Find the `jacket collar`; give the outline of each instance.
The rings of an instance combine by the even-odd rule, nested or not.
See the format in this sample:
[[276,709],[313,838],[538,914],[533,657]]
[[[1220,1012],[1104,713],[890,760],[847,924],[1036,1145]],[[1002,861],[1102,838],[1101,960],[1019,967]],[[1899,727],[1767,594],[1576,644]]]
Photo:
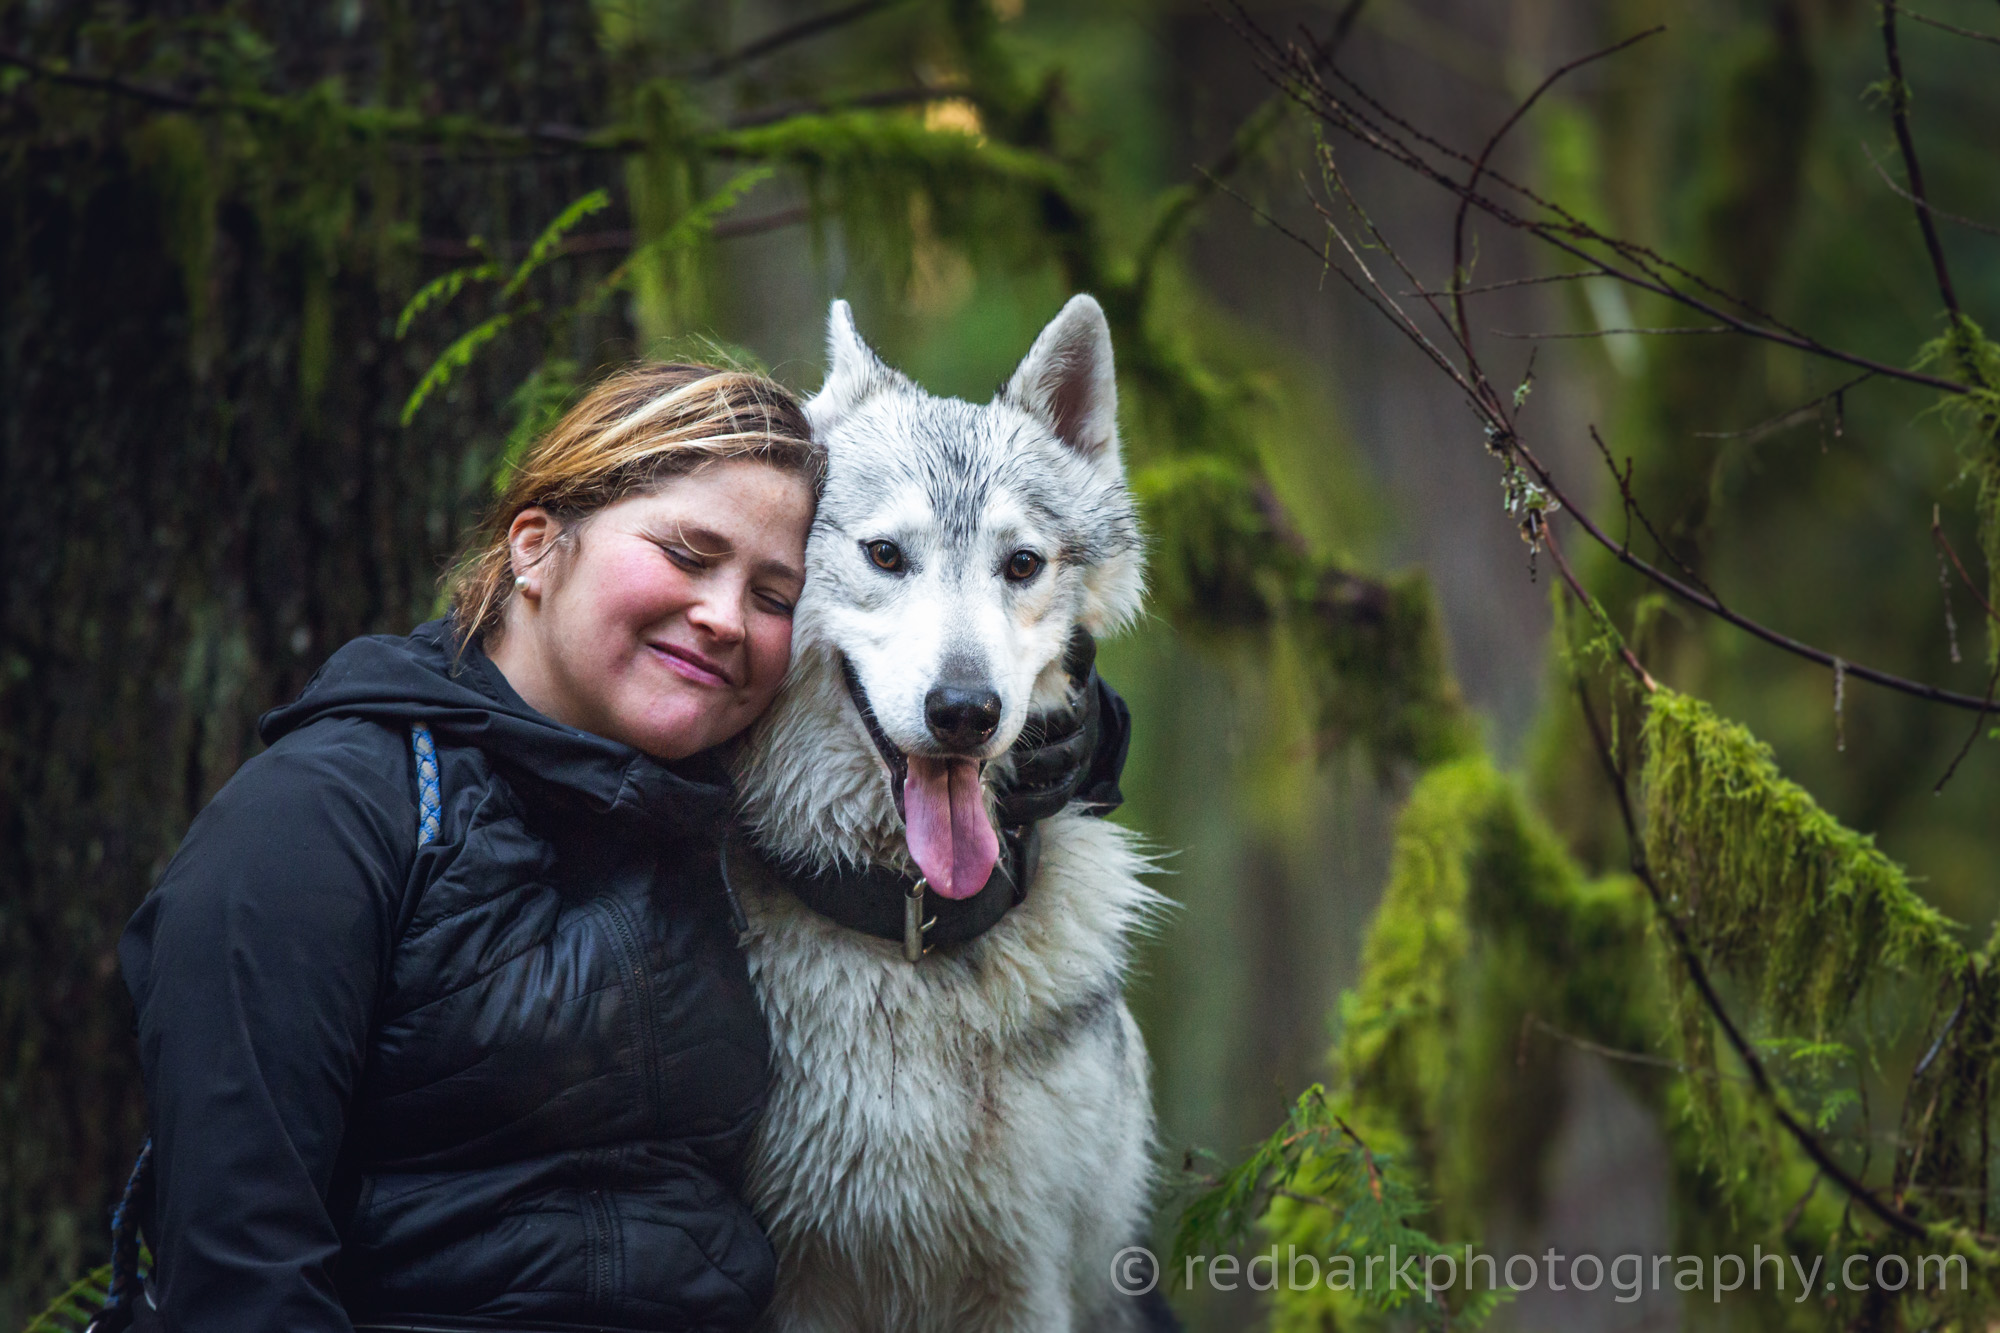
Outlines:
[[476,642],[459,651],[449,620],[428,621],[408,636],[371,636],[353,640],[331,656],[295,702],[270,711],[259,720],[260,736],[268,743],[324,717],[362,718],[399,728],[422,722],[440,744],[477,747],[530,799],[584,813],[631,819],[682,834],[713,832],[727,815],[732,797],[726,771],[713,752],[670,765],[616,741],[557,723],[526,704]]

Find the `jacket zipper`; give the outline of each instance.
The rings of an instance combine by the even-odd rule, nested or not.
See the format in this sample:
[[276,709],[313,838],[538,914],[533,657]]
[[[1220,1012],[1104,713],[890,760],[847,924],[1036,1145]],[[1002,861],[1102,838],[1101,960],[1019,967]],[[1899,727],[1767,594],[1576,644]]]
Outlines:
[[644,955],[635,932],[620,906],[612,898],[604,897],[599,900],[612,928],[614,946],[620,954],[622,966],[631,980],[634,1001],[639,1013],[641,1053],[646,1096],[653,1129],[658,1130],[662,1116],[657,1063],[658,1059],[654,999],[644,964]]

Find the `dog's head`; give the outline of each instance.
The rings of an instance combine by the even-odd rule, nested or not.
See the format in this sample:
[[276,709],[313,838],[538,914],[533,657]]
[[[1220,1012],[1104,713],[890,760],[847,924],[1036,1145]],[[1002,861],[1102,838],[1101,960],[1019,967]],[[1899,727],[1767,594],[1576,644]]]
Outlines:
[[808,593],[800,605],[799,645],[828,648],[838,657],[859,723],[869,731],[906,824],[910,853],[937,893],[964,898],[984,887],[999,852],[980,786],[983,765],[1007,752],[1032,711],[1065,705],[1070,685],[1061,663],[1073,631],[1114,632],[1137,614],[1142,588],[1142,543],[1120,458],[1112,348],[1104,314],[1094,298],[1080,294],[1047,326],[994,400],[984,406],[933,396],[881,361],[859,336],[845,301],[829,311],[829,375],[805,409],[829,457],[826,483],[808,549]]

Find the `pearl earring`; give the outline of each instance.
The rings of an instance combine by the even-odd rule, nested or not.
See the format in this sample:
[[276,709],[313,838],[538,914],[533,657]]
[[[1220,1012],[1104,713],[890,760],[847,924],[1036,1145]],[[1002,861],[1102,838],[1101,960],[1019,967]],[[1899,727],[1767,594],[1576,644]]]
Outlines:
[[514,581],[514,587],[518,590],[524,590],[528,587],[529,581],[526,575],[518,575]]

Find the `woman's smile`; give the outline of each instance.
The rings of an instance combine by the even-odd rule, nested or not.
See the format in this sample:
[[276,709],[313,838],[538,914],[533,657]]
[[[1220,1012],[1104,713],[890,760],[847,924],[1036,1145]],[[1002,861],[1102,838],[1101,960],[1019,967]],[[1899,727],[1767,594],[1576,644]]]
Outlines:
[[660,657],[669,670],[696,684],[724,688],[733,687],[737,682],[725,668],[713,660],[691,649],[668,643],[649,643],[649,647]]

